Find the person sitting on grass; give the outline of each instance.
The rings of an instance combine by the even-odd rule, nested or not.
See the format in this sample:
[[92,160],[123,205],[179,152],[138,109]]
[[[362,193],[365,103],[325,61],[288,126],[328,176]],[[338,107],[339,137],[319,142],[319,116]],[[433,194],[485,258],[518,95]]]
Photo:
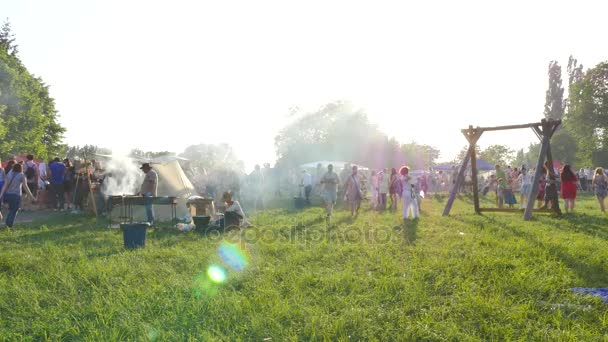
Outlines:
[[251,225],[246,218],[245,214],[239,202],[235,200],[233,200],[233,196],[232,192],[228,191],[223,193],[222,198],[225,204],[224,217],[221,218],[215,221],[215,225],[220,227],[224,227],[227,225],[232,225],[232,222],[226,222],[231,220],[229,218],[227,221],[227,216],[232,216],[236,217],[237,222],[238,226],[243,227],[251,227]]
[[608,179],[601,167],[597,167],[595,171],[592,182],[592,188],[599,202],[602,213],[606,213],[604,201],[608,193]]

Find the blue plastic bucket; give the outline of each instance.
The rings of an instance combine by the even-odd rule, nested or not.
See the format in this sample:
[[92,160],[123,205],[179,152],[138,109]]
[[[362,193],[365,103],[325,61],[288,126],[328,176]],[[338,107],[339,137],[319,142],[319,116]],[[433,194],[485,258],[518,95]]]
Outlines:
[[134,249],[142,247],[145,247],[146,233],[150,223],[129,223],[127,224],[121,224],[120,227],[123,232],[124,248],[129,249]]

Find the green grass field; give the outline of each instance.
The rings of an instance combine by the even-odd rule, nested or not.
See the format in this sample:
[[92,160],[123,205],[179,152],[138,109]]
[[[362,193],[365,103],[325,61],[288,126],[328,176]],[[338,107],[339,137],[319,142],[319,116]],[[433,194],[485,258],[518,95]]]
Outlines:
[[[54,217],[47,221],[0,231],[0,340],[252,340],[256,341],[311,340],[562,340],[583,341],[604,340],[608,332],[608,305],[593,297],[572,294],[571,287],[608,287],[608,218],[600,213],[594,198],[587,196],[578,201],[577,213],[557,218],[538,213],[531,222],[524,222],[521,214],[498,214],[474,215],[470,198],[457,199],[450,218],[440,216],[446,197],[424,199],[421,220],[403,225],[399,213],[363,211],[355,221],[344,211],[339,211],[328,228],[318,207],[299,212],[288,209],[269,210],[252,217],[256,228],[221,235],[149,230],[145,249],[124,251],[121,230],[107,228],[91,219]],[[212,273],[215,283],[208,275],[211,264],[226,270],[225,281],[221,272]],[[227,247],[232,260],[223,259],[217,251],[220,246]]]

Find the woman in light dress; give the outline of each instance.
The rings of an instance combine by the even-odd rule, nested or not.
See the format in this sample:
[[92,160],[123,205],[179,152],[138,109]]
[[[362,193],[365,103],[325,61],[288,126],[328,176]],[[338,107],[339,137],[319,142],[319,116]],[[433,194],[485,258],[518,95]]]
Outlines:
[[403,165],[400,170],[402,188],[403,208],[403,219],[406,220],[412,216],[413,219],[417,219],[419,216],[418,193],[417,194],[416,184],[415,180],[409,174],[409,168]]

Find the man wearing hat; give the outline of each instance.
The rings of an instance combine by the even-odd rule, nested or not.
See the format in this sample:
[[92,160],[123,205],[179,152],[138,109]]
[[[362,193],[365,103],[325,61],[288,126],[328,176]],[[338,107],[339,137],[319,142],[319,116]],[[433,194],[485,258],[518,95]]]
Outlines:
[[[140,194],[145,197],[157,197],[158,176],[156,171],[152,169],[149,163],[143,163],[140,169],[144,172],[145,176],[143,182],[141,186]],[[153,206],[151,201],[144,201],[144,205],[146,212],[148,222],[153,226],[154,220],[154,215]]]

